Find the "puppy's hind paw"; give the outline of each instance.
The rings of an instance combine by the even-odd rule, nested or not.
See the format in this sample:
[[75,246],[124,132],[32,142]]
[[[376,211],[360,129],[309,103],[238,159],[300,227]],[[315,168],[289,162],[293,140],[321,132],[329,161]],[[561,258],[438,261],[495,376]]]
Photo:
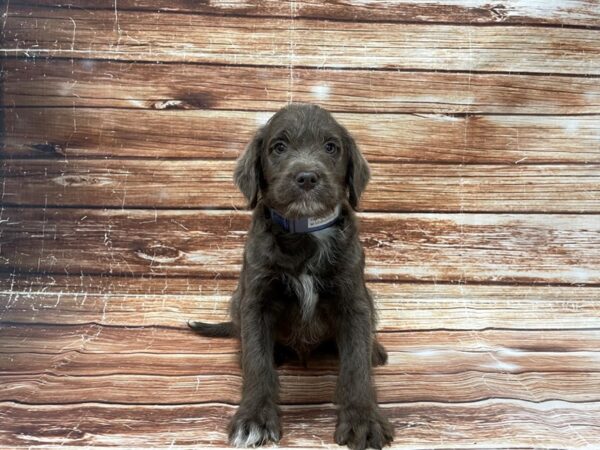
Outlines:
[[276,414],[266,419],[257,417],[256,418],[248,417],[243,414],[236,414],[232,420],[230,427],[229,438],[230,444],[236,447],[255,447],[264,445],[270,442],[278,442],[281,435],[278,416]]

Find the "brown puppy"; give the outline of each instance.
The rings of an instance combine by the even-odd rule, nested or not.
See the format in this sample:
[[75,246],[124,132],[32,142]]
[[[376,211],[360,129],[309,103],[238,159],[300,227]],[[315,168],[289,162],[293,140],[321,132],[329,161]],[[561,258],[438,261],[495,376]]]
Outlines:
[[238,161],[234,180],[254,210],[251,228],[248,234],[239,284],[231,300],[231,322],[216,324],[189,322],[192,328],[204,336],[236,336],[241,338],[243,382],[242,401],[230,424],[229,441],[240,448],[278,441],[281,436],[278,405],[278,379],[275,363],[284,353],[294,352],[303,360],[320,346],[333,343],[339,354],[339,374],[335,397],[339,412],[334,441],[355,449],[380,448],[393,440],[393,428],[379,410],[371,377],[371,364],[384,364],[388,355],[375,338],[375,313],[373,301],[364,283],[364,253],[358,238],[357,222],[353,211],[369,179],[369,168],[350,134],[326,111],[316,105],[292,104],[280,110],[259,130]]

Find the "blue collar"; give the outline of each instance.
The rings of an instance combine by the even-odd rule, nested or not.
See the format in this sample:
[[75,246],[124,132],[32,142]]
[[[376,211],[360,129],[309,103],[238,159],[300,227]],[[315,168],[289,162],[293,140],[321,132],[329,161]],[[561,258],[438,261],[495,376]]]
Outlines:
[[320,218],[305,217],[297,219],[288,219],[283,216],[273,209],[269,208],[271,219],[278,224],[285,230],[291,233],[310,233],[330,227],[336,223],[339,217],[341,207],[338,205],[331,214]]

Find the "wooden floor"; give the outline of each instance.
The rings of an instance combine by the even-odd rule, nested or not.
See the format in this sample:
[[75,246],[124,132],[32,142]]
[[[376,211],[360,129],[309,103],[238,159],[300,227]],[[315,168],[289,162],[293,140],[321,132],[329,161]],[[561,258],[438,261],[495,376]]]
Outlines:
[[[236,341],[196,337],[185,328],[186,319],[224,320],[237,277],[249,217],[231,180],[234,161],[256,128],[288,101],[316,102],[331,110],[354,134],[372,166],[373,179],[363,201],[362,238],[368,256],[367,275],[380,312],[380,338],[390,352],[390,363],[374,371],[380,402],[396,428],[395,449],[600,448],[600,2],[596,0],[450,0],[238,1],[140,0],[14,1],[2,2],[2,184],[0,226],[0,447],[226,447],[226,424],[240,399]],[[289,364],[281,369],[284,436],[281,447],[333,448],[335,361],[322,361],[305,368]]]

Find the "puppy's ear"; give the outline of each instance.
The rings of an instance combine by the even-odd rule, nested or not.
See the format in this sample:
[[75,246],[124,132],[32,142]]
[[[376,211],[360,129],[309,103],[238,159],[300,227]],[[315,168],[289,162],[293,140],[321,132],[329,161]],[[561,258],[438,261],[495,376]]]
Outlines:
[[242,193],[246,197],[250,209],[253,209],[257,203],[260,190],[264,183],[262,174],[261,155],[263,144],[264,128],[260,128],[256,133],[251,141],[247,146],[242,154],[238,159],[234,173],[234,181]]
[[355,141],[346,129],[344,130],[343,139],[343,144],[348,153],[348,161],[346,177],[346,182],[348,186],[349,194],[349,203],[354,210],[357,210],[359,200],[370,178],[370,170],[367,162],[361,153]]

